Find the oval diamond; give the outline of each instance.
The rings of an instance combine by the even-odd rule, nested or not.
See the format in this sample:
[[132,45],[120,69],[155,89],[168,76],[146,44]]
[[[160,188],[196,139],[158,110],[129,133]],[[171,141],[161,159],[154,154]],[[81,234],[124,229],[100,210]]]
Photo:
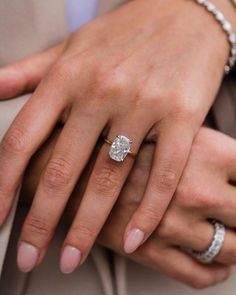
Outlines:
[[124,161],[125,157],[127,156],[130,151],[132,142],[131,143],[130,139],[125,136],[121,135],[118,135],[111,145],[109,153],[110,158],[118,162]]

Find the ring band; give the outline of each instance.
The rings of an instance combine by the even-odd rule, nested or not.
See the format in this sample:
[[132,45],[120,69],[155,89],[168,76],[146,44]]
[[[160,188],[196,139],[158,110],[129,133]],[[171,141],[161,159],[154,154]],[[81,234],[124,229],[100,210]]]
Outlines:
[[104,140],[107,144],[111,145],[109,152],[109,155],[111,159],[117,161],[117,162],[121,162],[129,155],[133,157],[134,157],[137,155],[131,151],[131,149],[132,141],[127,137],[123,135],[117,135],[114,141],[112,141],[106,138]]
[[214,226],[215,232],[213,240],[208,250],[204,251],[205,252],[190,251],[191,255],[199,261],[205,264],[210,264],[219,253],[223,246],[225,238],[225,231],[226,233],[225,227],[223,224],[214,220],[211,222]]

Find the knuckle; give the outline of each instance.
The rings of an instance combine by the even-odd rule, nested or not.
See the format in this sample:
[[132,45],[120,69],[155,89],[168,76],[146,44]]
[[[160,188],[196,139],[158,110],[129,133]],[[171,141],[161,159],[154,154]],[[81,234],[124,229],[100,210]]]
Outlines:
[[22,152],[26,149],[27,145],[25,138],[25,132],[21,129],[17,127],[15,127],[7,133],[4,137],[2,141],[2,148],[7,152],[18,152],[16,153]]
[[169,168],[166,168],[161,171],[157,179],[158,179],[157,184],[157,188],[158,192],[161,192],[172,191],[176,188],[177,180],[178,179],[177,174],[173,169]]
[[146,244],[145,243],[143,247],[138,250],[143,252],[141,252],[141,253],[144,258],[149,262],[152,261],[152,262],[157,261],[159,260],[159,256],[162,255],[159,250],[157,246],[153,243]]
[[175,196],[177,201],[182,205],[180,206],[187,207],[192,207],[193,193],[193,188],[188,186],[187,184],[180,183],[177,188]]
[[38,236],[45,237],[49,236],[51,234],[52,230],[46,221],[41,218],[34,215],[30,216],[29,216],[26,221],[23,228],[24,232],[28,234],[30,236],[32,233],[33,235],[37,234]]
[[98,72],[95,78],[94,88],[97,93],[99,93],[98,97],[102,97],[109,98],[112,96],[114,97],[121,96],[125,89],[125,86],[127,79],[124,74],[121,73],[117,70],[106,70],[106,71],[102,69],[103,70],[98,70]]
[[104,165],[100,170],[95,172],[93,176],[93,183],[94,189],[97,193],[106,197],[106,196],[113,197],[114,193],[116,192],[117,188],[119,185],[119,173],[116,169],[109,165]]
[[222,201],[213,194],[209,193],[209,190],[204,190],[202,186],[196,185],[193,183],[190,185],[192,186],[180,184],[177,189],[176,194],[176,199],[182,207],[187,208],[193,208],[197,209],[208,208],[217,208],[222,205],[223,205],[223,201]]
[[190,201],[193,207],[198,208],[212,208],[217,206],[213,199],[214,199],[214,197],[210,195],[208,195],[204,192],[196,190],[197,191],[193,191],[191,197],[191,201]]
[[46,187],[52,189],[61,189],[68,185],[72,177],[70,172],[71,170],[71,166],[67,160],[63,158],[55,158],[50,161],[47,167],[43,176],[43,182]]
[[87,241],[92,241],[95,235],[94,230],[93,232],[92,226],[88,223],[84,222],[80,222],[80,223],[72,225],[71,227],[70,234],[71,239],[77,244],[81,242],[82,239],[83,241],[84,244]]
[[157,230],[157,234],[162,238],[167,238],[165,239],[176,237],[174,236],[179,235],[180,231],[178,225],[176,221],[177,220],[169,217],[167,217],[163,219],[158,229]]
[[76,69],[77,62],[76,64],[69,59],[67,60],[60,60],[55,64],[51,70],[49,75],[52,80],[60,82],[61,81],[69,80],[74,79],[78,71],[78,68]]
[[[159,117],[160,112],[160,108],[159,101],[161,101],[161,99],[159,99],[159,94],[157,94],[154,92],[150,92],[150,88],[144,87],[140,88],[139,88],[137,93],[135,97],[135,107],[140,110],[142,110],[144,109],[150,112],[151,114],[154,113]],[[159,118],[155,118],[156,121]]]
[[159,223],[163,216],[162,215],[155,207],[147,206],[143,207],[145,208],[141,208],[139,216],[139,220],[143,219],[143,223],[141,220],[141,224],[143,224],[147,223],[152,225],[155,224],[157,225]]
[[179,93],[178,90],[176,94],[174,94],[173,98],[175,102],[174,111],[174,116],[182,121],[187,122],[192,122],[193,118],[196,118],[198,114],[202,114],[201,113],[199,110],[200,105],[197,100],[192,99],[192,98],[191,94],[190,96],[185,94],[180,91]]

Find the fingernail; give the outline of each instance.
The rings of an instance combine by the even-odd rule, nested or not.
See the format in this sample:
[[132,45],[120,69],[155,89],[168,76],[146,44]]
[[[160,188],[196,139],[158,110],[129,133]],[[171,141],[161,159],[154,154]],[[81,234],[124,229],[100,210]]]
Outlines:
[[81,253],[77,248],[70,246],[66,246],[63,251],[63,253],[61,257],[60,266],[62,272],[66,274],[72,273],[76,268],[79,264],[81,259]]
[[32,245],[28,243],[22,241],[18,249],[17,259],[17,263],[19,268],[22,272],[28,272],[32,270],[35,266],[38,259],[39,253],[38,249]]
[[144,232],[138,229],[135,229],[131,230],[127,237],[125,241],[124,247],[124,251],[128,254],[132,253],[140,246],[144,239]]

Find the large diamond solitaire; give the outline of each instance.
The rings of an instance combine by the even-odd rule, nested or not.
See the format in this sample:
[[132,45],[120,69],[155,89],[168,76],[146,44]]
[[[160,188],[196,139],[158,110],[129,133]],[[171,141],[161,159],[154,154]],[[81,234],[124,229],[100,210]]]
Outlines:
[[112,142],[109,153],[110,158],[118,162],[124,161],[124,160],[126,157],[131,151],[130,152],[132,142],[130,139],[125,136],[121,135],[118,135],[114,141]]

